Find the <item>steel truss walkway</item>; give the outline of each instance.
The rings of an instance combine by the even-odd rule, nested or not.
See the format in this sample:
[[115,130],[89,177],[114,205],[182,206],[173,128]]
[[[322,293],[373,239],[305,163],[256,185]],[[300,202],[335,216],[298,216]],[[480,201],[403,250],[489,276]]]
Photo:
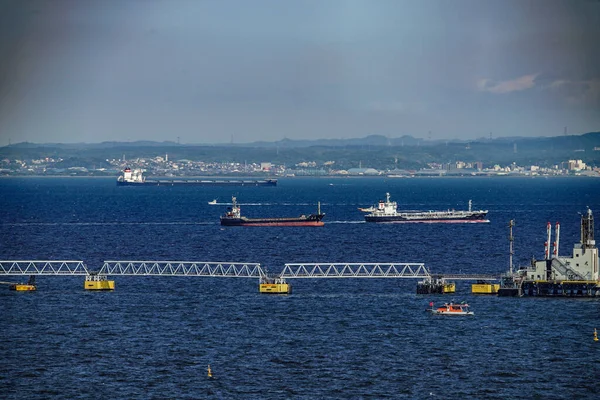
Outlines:
[[287,263],[281,273],[269,273],[258,263],[212,262],[166,261],[104,261],[103,265],[100,270],[91,270],[87,268],[83,261],[67,260],[63,261],[37,260],[13,260],[9,261],[0,261],[0,275],[71,275],[86,276],[90,275],[121,276],[181,276],[259,278],[274,277],[286,279],[309,278],[406,278],[436,280],[499,280],[499,275],[473,274],[431,274],[423,263]]
[[173,261],[105,261],[98,274],[103,275],[172,276],[224,277],[259,278],[266,276],[264,272],[261,268],[259,263],[241,263],[219,262],[195,262]]
[[83,261],[53,261],[16,260],[12,261],[0,261],[0,275],[77,275],[84,276],[90,274]]
[[303,263],[299,264],[286,264],[280,276],[287,279],[294,278],[418,278],[423,279],[430,278],[430,274],[423,263]]

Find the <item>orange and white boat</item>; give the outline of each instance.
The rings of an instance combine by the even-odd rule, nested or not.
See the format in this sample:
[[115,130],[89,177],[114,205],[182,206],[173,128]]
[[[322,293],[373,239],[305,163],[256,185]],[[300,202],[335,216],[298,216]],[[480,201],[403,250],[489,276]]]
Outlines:
[[474,315],[474,312],[470,311],[469,305],[463,302],[458,304],[456,303],[446,303],[442,306],[434,308],[434,302],[430,302],[430,308],[426,310],[432,314],[443,315]]

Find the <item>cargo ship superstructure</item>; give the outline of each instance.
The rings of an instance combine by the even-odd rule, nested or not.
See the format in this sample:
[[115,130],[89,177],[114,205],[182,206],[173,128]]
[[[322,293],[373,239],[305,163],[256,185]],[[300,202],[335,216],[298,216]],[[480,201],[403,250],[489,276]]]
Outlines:
[[277,179],[180,179],[146,179],[143,175],[143,169],[132,169],[128,167],[124,169],[122,173],[117,179],[117,186],[277,186]]
[[488,211],[484,210],[472,211],[472,200],[469,200],[469,207],[467,211],[458,210],[436,211],[398,211],[396,202],[390,200],[390,194],[386,192],[386,201],[381,200],[365,217],[365,222],[386,223],[486,223],[490,221],[486,218]]
[[238,205],[236,197],[232,197],[232,206],[228,208],[226,213],[220,217],[220,223],[224,226],[322,226],[325,224],[322,220],[325,215],[320,210],[320,202],[318,205],[318,210],[316,214],[304,215],[297,217],[256,218],[249,218],[242,216],[240,206]]
[[571,257],[559,256],[560,223],[555,224],[555,242],[551,242],[552,227],[549,221],[547,225],[547,239],[544,245],[544,259],[539,260],[533,259],[529,267],[520,269],[512,274],[511,270],[501,279],[501,286],[498,293],[499,296],[550,296],[587,297],[600,296],[599,252],[594,239],[594,220],[592,210],[588,208],[586,213],[581,216],[581,225],[580,242],[574,245]]

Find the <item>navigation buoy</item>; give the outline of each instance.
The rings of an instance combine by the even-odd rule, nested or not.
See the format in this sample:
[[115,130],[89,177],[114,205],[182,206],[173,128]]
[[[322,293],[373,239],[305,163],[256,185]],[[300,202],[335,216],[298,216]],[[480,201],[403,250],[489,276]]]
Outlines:
[[594,330],[594,339],[592,340],[597,341],[599,340],[598,337],[596,327]]
[[209,378],[212,378],[212,371],[210,365],[208,365],[207,372]]

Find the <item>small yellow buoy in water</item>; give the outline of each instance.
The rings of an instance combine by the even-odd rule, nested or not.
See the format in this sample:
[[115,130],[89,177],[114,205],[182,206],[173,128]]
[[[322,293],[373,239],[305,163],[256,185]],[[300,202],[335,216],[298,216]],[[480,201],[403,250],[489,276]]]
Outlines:
[[597,341],[599,340],[598,337],[596,327],[594,330],[594,339],[592,340]]
[[212,371],[210,367],[210,365],[208,365],[207,371],[209,379],[210,378],[212,378]]

